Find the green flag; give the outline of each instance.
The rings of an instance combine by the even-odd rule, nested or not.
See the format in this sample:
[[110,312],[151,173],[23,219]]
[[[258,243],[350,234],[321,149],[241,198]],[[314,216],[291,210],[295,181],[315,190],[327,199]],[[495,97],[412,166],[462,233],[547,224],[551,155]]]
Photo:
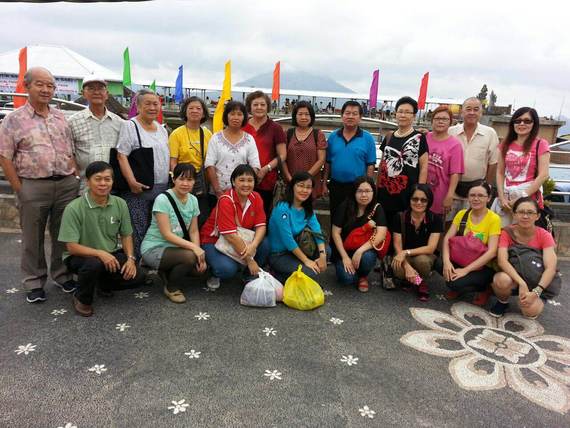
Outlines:
[[123,86],[128,87],[130,87],[132,82],[131,81],[131,74],[130,63],[129,50],[127,46],[123,54],[124,65],[123,74]]
[[156,92],[156,80],[153,80],[153,81],[149,88],[150,89],[155,92]]

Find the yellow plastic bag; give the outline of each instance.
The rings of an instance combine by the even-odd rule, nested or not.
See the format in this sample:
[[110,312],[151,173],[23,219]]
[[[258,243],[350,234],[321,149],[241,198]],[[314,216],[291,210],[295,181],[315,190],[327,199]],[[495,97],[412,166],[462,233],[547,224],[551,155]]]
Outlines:
[[318,283],[302,272],[302,267],[300,264],[297,271],[293,272],[285,283],[283,293],[283,302],[289,307],[300,310],[312,310],[324,304],[324,293]]

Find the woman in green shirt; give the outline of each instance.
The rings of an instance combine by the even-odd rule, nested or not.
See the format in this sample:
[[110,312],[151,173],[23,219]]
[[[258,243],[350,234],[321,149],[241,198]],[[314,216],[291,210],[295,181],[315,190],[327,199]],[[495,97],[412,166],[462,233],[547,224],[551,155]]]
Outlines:
[[[198,275],[206,271],[205,253],[200,247],[198,224],[199,211],[197,198],[191,192],[195,181],[196,171],[193,165],[188,163],[181,163],[176,165],[172,174],[173,187],[155,198],[152,210],[152,220],[141,246],[141,252],[144,262],[153,269],[158,269],[162,277],[167,279],[163,292],[173,303],[184,303],[186,299],[181,289],[188,276]],[[182,224],[174,208],[175,203],[181,217]]]

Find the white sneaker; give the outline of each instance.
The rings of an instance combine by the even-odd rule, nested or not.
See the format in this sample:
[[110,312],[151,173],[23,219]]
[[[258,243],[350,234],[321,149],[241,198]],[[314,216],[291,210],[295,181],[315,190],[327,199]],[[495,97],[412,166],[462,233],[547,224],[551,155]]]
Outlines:
[[220,279],[217,277],[211,276],[207,281],[207,287],[211,290],[215,290],[219,289],[220,285]]

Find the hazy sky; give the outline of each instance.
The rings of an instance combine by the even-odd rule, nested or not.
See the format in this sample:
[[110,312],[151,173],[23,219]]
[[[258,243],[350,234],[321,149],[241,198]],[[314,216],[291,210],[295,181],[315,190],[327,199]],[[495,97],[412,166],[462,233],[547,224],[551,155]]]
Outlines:
[[121,73],[123,48],[130,46],[133,79],[175,81],[178,65],[184,64],[186,83],[222,84],[224,61],[232,59],[232,79],[234,83],[259,73],[271,71],[276,61],[282,61],[282,70],[295,69],[326,75],[358,92],[368,92],[373,69],[380,68],[380,95],[410,95],[417,97],[421,76],[430,71],[429,97],[463,98],[477,94],[484,83],[498,94],[498,105],[535,106],[541,115],[557,115],[564,101],[563,115],[570,117],[570,30],[566,29],[570,16],[570,6],[563,2],[457,1],[351,1],[274,1],[242,0],[158,1],[138,3],[96,4],[55,3],[45,4],[1,4],[2,30],[0,53],[32,44],[53,44],[64,45],[113,70]]

